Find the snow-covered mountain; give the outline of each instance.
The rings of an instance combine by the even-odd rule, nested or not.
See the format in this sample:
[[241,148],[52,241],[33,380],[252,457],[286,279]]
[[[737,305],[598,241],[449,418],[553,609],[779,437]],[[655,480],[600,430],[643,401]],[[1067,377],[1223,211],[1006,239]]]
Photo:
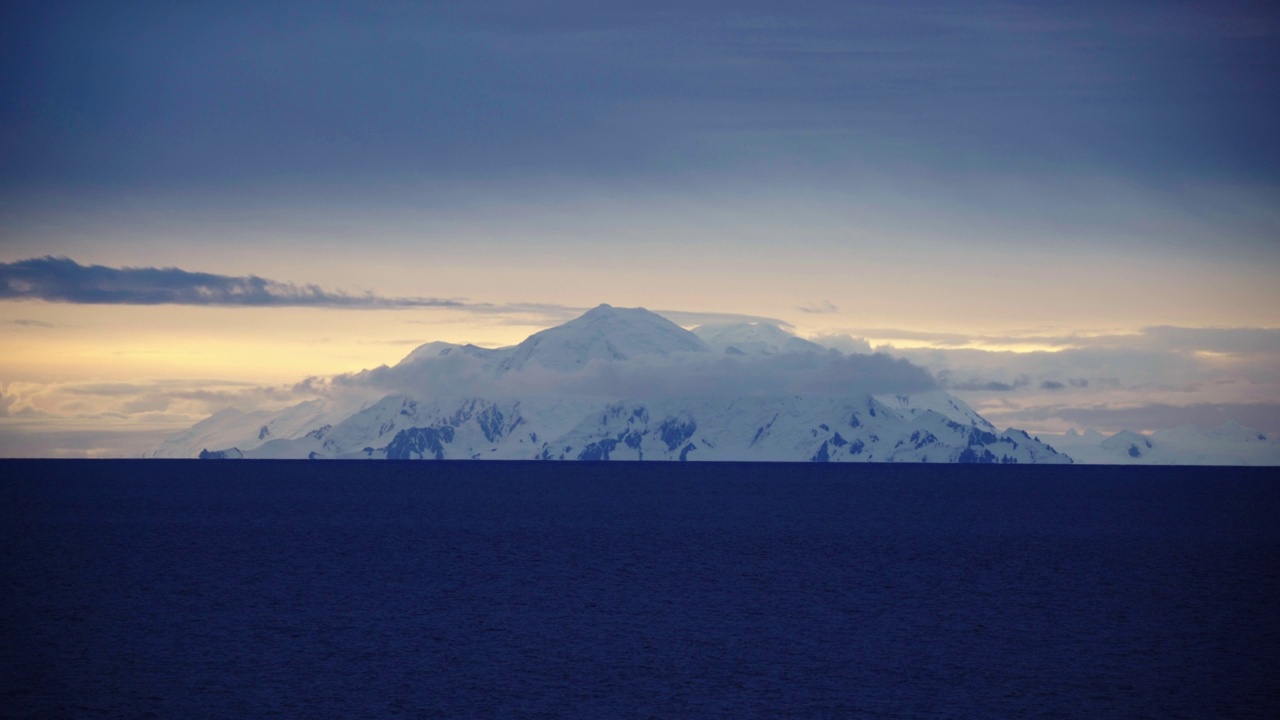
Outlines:
[[917,387],[924,370],[885,358],[846,358],[770,326],[720,326],[696,335],[647,310],[601,306],[563,325],[539,332],[513,347],[492,350],[446,343],[429,343],[414,350],[395,367],[360,373],[345,384],[403,382],[402,390],[356,406],[318,399],[266,415],[225,410],[172,437],[151,453],[155,457],[636,460],[739,460],[782,461],[1064,463],[1071,459],[1020,430],[999,431],[960,400],[938,389]]
[[1044,436],[1046,440],[1078,462],[1097,464],[1196,465],[1280,466],[1280,443],[1261,432],[1231,422],[1217,428],[1206,430],[1189,425],[1159,430],[1149,435],[1126,430],[1107,436],[1090,429],[1081,434],[1073,430],[1061,436]]
[[[906,418],[871,396],[832,398],[779,397],[734,399],[702,398],[615,401],[534,399],[494,401],[480,398],[446,402],[423,402],[402,396],[389,397],[333,426],[325,425],[293,438],[280,438],[210,451],[205,456],[276,458],[652,460],[698,460],[928,462],[1070,462],[1067,457],[1020,431],[993,432],[977,425],[962,424],[931,410]],[[197,456],[202,451],[188,444],[178,453],[164,452],[157,456]]]
[[994,432],[997,428],[962,401],[941,390],[934,390],[904,395],[877,395],[876,398],[904,417],[915,418],[927,412],[934,412],[950,419],[962,425],[967,425]]

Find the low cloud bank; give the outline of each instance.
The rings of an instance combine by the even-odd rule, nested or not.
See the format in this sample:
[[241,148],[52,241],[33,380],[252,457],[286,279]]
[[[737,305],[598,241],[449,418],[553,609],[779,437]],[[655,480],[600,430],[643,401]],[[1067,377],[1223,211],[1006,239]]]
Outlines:
[[869,341],[862,337],[858,337],[846,334],[820,334],[807,337],[807,339],[822,346],[840,351],[846,354],[873,354],[873,349]]
[[0,419],[12,424],[20,420],[27,428],[46,427],[108,427],[124,423],[151,428],[166,427],[177,430],[229,406],[239,406],[248,409],[277,409],[315,397],[315,393],[302,392],[292,387],[261,386],[252,384],[201,379],[113,383],[70,382],[57,383],[13,382],[0,387]]
[[1002,352],[994,348],[1016,348],[1030,346],[1066,351],[1197,352],[1236,354],[1280,353],[1280,328],[1236,327],[1199,328],[1171,326],[1149,326],[1133,332],[1115,333],[1070,333],[1050,334],[1040,333],[1006,334],[938,332],[878,327],[842,329],[840,333],[854,336],[880,339],[890,349],[894,342],[927,343],[930,350],[959,351]]
[[1210,429],[1229,421],[1280,435],[1280,328],[1186,328],[1159,326],[1128,334],[1062,336],[1043,343],[1064,347],[1057,351],[1016,352],[968,347],[882,348],[897,357],[904,357],[933,371],[943,389],[956,393],[998,425],[1010,425],[1034,431],[1053,432],[1091,427],[1104,432],[1163,429],[1188,424]]
[[101,430],[33,429],[0,426],[0,457],[17,458],[135,458],[162,442],[173,430]]

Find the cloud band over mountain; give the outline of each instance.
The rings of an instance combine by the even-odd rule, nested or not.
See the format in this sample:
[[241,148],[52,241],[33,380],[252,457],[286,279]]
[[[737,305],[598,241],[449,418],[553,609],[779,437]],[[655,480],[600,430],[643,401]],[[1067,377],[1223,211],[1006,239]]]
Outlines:
[[481,359],[457,355],[421,363],[408,363],[322,379],[312,378],[292,388],[296,392],[373,391],[375,395],[400,394],[426,399],[437,395],[471,395],[505,397],[537,395],[666,398],[701,397],[736,398],[773,396],[917,393],[938,387],[928,370],[903,359],[895,359],[883,354],[844,356],[837,353],[801,353],[741,358],[710,353],[689,353],[671,357],[642,357],[627,361],[593,362],[573,374],[532,367],[498,377],[485,372]]

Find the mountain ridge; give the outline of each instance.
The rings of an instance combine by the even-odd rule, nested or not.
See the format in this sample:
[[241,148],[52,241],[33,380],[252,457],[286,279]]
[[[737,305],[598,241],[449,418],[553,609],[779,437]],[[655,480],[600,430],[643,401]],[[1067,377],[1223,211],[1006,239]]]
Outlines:
[[1191,425],[1163,429],[1147,434],[1124,429],[1108,436],[1090,428],[1082,433],[1072,430],[1059,436],[1043,435],[1046,439],[1078,462],[1094,464],[1267,466],[1280,465],[1280,442],[1259,431],[1229,422],[1215,428],[1205,429]]

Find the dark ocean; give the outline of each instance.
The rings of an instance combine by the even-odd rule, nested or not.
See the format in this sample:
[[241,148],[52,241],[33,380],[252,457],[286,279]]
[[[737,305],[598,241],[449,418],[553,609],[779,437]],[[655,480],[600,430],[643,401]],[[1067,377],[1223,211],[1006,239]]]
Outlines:
[[1269,470],[1022,466],[544,463],[220,462],[148,461],[0,461],[1,705],[4,717],[69,718],[390,717],[420,718],[1021,718],[1280,718],[1280,480]]

